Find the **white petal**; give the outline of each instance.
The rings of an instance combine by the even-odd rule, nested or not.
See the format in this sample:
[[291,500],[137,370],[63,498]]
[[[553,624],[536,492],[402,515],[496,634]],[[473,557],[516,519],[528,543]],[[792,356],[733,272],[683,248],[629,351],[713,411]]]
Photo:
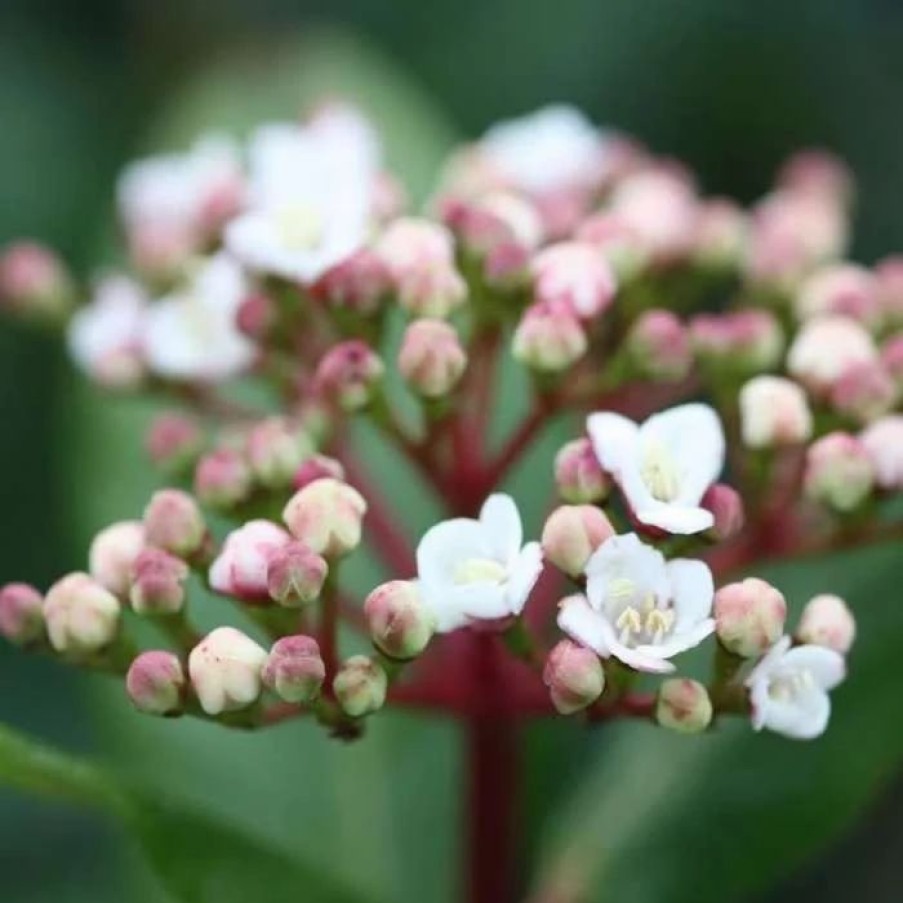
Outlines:
[[597,609],[604,605],[609,585],[615,580],[628,579],[639,588],[645,588],[659,599],[666,599],[669,595],[670,589],[664,556],[655,548],[641,542],[636,533],[610,537],[591,556],[585,568],[587,579],[587,593],[590,604]]
[[706,530],[712,527],[714,523],[714,517],[710,511],[696,507],[686,507],[675,504],[668,504],[656,502],[651,506],[638,510],[634,508],[635,517],[642,523],[653,526],[672,534],[683,535],[692,535]]
[[830,718],[831,704],[827,693],[814,688],[811,692],[803,695],[798,695],[791,701],[781,701],[770,698],[763,708],[761,719],[764,727],[793,739],[812,739],[821,735],[825,730]]
[[779,664],[792,644],[791,638],[783,635],[769,650],[750,672],[745,681],[746,686],[751,687],[767,679]]
[[615,640],[611,645],[611,655],[629,667],[642,672],[659,674],[670,673],[675,670],[675,666],[661,655],[657,647],[648,646],[633,648],[626,646]]
[[611,633],[610,628],[604,616],[592,609],[584,596],[574,595],[565,599],[560,603],[557,619],[558,626],[575,641],[594,651],[601,657],[606,658],[611,655],[608,640]]
[[484,558],[488,556],[484,546],[484,532],[479,521],[467,518],[457,518],[437,523],[425,533],[418,545],[416,555],[418,575],[421,580],[431,584],[454,583],[454,571],[457,564],[466,559],[475,557]]
[[636,650],[644,654],[655,655],[661,658],[669,658],[696,647],[715,631],[715,619],[707,618],[695,624],[686,630],[674,634],[668,639],[657,645],[639,645]]
[[489,545],[484,555],[506,563],[512,561],[519,553],[523,539],[522,523],[517,507],[510,495],[497,493],[488,497],[481,508],[479,520],[484,529]]
[[698,624],[711,615],[714,593],[714,584],[712,574],[708,566],[702,561],[687,559],[675,559],[666,565],[671,587],[671,596],[676,616],[675,631],[679,633]]
[[781,670],[800,670],[808,672],[823,690],[833,689],[843,681],[846,675],[846,667],[844,657],[833,649],[814,645],[803,645],[792,649],[785,654],[779,665]]
[[519,614],[522,610],[543,569],[543,558],[541,546],[538,542],[531,542],[524,546],[515,559],[511,567],[506,590],[507,605],[512,614]]
[[620,480],[620,475],[627,466],[637,468],[639,427],[631,420],[619,414],[608,412],[590,414],[585,425],[593,448],[601,466]]

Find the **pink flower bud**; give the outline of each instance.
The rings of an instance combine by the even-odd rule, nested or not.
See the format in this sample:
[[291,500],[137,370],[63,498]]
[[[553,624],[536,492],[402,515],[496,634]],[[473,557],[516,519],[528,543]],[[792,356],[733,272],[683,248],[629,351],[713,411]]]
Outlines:
[[743,528],[745,520],[744,504],[741,496],[734,488],[722,483],[717,483],[708,488],[701,499],[700,506],[713,514],[714,523],[708,532],[711,538],[719,542],[727,540],[738,534]]
[[858,323],[850,318],[832,315],[817,318],[803,325],[788,351],[787,366],[789,373],[817,393],[827,393],[840,376],[855,365],[874,362],[878,356],[878,351],[869,333]]
[[551,245],[540,252],[533,260],[532,268],[534,279],[534,299],[539,302],[568,307],[581,319],[592,319],[598,317],[612,304],[617,288],[614,272],[602,253],[594,245],[584,242],[570,241]]
[[147,435],[146,445],[149,456],[154,464],[170,473],[179,473],[185,471],[194,463],[203,446],[203,436],[195,421],[189,417],[173,413],[166,413],[155,418]]
[[803,282],[795,299],[795,312],[802,321],[825,315],[842,315],[857,321],[868,328],[872,328],[879,323],[882,315],[877,279],[866,268],[853,264],[833,264],[816,272]]
[[13,643],[24,646],[33,643],[44,635],[44,619],[42,609],[43,599],[40,593],[28,584],[20,583],[9,583],[0,590],[0,634]]
[[253,474],[267,488],[282,488],[289,485],[298,468],[312,452],[313,448],[309,435],[301,425],[285,417],[274,416],[262,420],[253,427],[247,437],[245,452]]
[[661,309],[645,311],[635,321],[627,336],[627,349],[635,366],[642,376],[661,381],[676,381],[685,377],[693,363],[688,331],[679,318],[669,311]]
[[131,586],[129,600],[134,611],[143,615],[157,615],[174,614],[182,610],[186,596],[185,584],[189,575],[189,568],[182,560],[160,549],[154,548],[146,548],[138,555],[133,565]]
[[893,327],[903,325],[903,255],[892,255],[879,262],[875,267],[875,276],[878,286],[878,296],[882,314],[885,321]]
[[268,338],[273,332],[279,322],[279,312],[277,304],[270,296],[260,292],[256,292],[245,297],[238,308],[235,322],[238,329],[242,334],[253,340],[259,341]]
[[851,203],[854,190],[854,182],[852,173],[844,161],[826,150],[816,148],[802,150],[795,153],[784,163],[778,175],[778,184],[783,188],[804,195],[822,198],[841,206]]
[[56,254],[44,246],[34,242],[21,241],[7,246],[0,254],[0,305],[21,314],[55,318],[61,316],[71,305],[73,294],[71,279],[63,264]]
[[873,422],[861,433],[860,438],[873,465],[876,477],[877,485],[883,489],[894,490],[903,488],[903,415],[889,415]]
[[542,221],[535,207],[525,198],[513,193],[496,191],[471,200],[454,199],[446,201],[442,208],[442,216],[447,225],[455,232],[464,248],[471,253],[481,257],[490,256],[502,249],[515,247],[527,252],[537,247],[542,239],[543,227]]
[[741,372],[758,372],[772,368],[779,362],[784,348],[784,336],[776,317],[768,311],[752,309],[745,309],[719,314],[702,314],[694,317],[690,325],[691,344],[701,360],[715,366]]
[[889,337],[881,347],[881,362],[885,370],[894,382],[898,391],[903,390],[903,333],[898,333]]
[[324,455],[314,454],[304,461],[295,473],[292,483],[295,490],[300,489],[317,479],[328,477],[343,481],[345,477],[345,469],[339,460]]
[[800,386],[788,379],[774,376],[758,376],[747,382],[741,390],[739,399],[742,439],[749,448],[769,448],[800,443],[808,439],[812,431],[812,416],[805,393]]
[[611,481],[602,469],[594,452],[590,440],[584,437],[566,443],[557,453],[554,464],[556,485],[560,496],[566,502],[573,504],[581,504],[600,501],[606,498],[611,488]]
[[266,577],[269,596],[279,604],[285,607],[301,607],[315,600],[319,596],[328,573],[328,565],[325,559],[302,543],[290,541],[273,552],[268,561]]
[[99,532],[92,541],[89,552],[89,573],[100,584],[120,598],[126,597],[129,591],[133,565],[145,544],[144,525],[139,521],[124,521],[112,525]]
[[244,633],[231,627],[220,627],[208,634],[190,653],[188,667],[191,683],[202,709],[210,716],[247,707],[257,700],[261,691],[261,673],[268,657],[267,652]]
[[285,701],[293,703],[309,703],[318,697],[326,675],[326,669],[316,640],[303,634],[280,638],[272,647],[262,671],[263,683]]
[[167,716],[179,713],[182,707],[185,687],[185,676],[179,658],[167,651],[155,650],[142,653],[132,662],[126,677],[126,689],[131,700],[138,710],[153,715]]
[[388,687],[388,680],[385,672],[376,662],[365,656],[359,655],[350,657],[343,665],[333,680],[333,691],[342,710],[351,717],[358,718],[375,712],[384,705]]
[[569,640],[562,640],[552,649],[544,666],[543,677],[544,683],[549,687],[552,700],[555,707],[561,714],[568,715],[586,708],[598,699],[604,690],[605,682],[604,672],[598,656],[592,651]]
[[232,531],[226,538],[221,551],[209,569],[209,581],[212,588],[218,592],[235,597],[250,603],[269,601],[268,570],[270,562],[279,551],[289,544],[290,538],[285,530],[267,520],[253,520]]
[[845,370],[832,385],[830,392],[830,402],[836,412],[851,420],[862,424],[866,424],[889,412],[893,408],[898,396],[897,386],[879,359],[852,365]]
[[247,498],[251,492],[253,479],[252,472],[245,458],[236,450],[229,448],[220,448],[205,455],[200,459],[195,470],[194,481],[194,492],[202,504],[223,510],[228,510]]
[[804,607],[796,634],[797,639],[802,643],[826,647],[844,655],[848,653],[854,641],[856,633],[856,625],[854,616],[844,600],[838,596],[830,594],[822,594],[814,597]]
[[512,350],[515,358],[535,370],[552,373],[564,370],[583,356],[588,346],[588,340],[581,323],[568,305],[537,302],[530,306],[524,313],[514,334]]
[[659,689],[656,706],[656,719],[659,725],[679,733],[691,734],[702,732],[710,725],[713,714],[713,706],[707,690],[704,686],[696,681],[684,678],[672,678],[663,681]]
[[743,210],[731,200],[723,198],[713,198],[702,203],[699,208],[693,241],[694,258],[703,266],[721,269],[734,265],[742,256],[746,245],[748,226],[747,216]]
[[348,484],[331,478],[323,478],[309,484],[295,494],[284,509],[283,518],[293,536],[327,559],[341,557],[357,547],[361,541],[362,521],[367,509],[367,503],[361,494]]
[[727,650],[739,656],[750,658],[764,654],[782,635],[787,611],[785,599],[779,591],[768,583],[758,578],[748,578],[740,582],[727,585],[716,591],[714,602],[714,612],[717,636]]
[[365,342],[357,340],[349,340],[333,347],[319,362],[315,379],[318,391],[326,399],[348,413],[360,410],[369,404],[376,388],[382,381],[385,370],[382,360]]
[[179,557],[189,557],[200,549],[207,535],[206,525],[202,514],[194,498],[186,492],[174,489],[163,489],[153,495],[144,513],[145,538],[148,545],[164,549]]
[[592,215],[581,224],[576,233],[576,237],[579,241],[591,244],[604,256],[620,279],[625,280],[636,276],[646,265],[651,255],[639,232],[630,225],[624,218],[608,212],[601,212]]
[[372,249],[362,248],[326,272],[312,287],[311,291],[314,296],[333,308],[349,310],[367,316],[377,312],[391,292],[391,277],[388,267]]
[[614,530],[609,520],[601,510],[591,505],[564,505],[555,509],[545,522],[542,534],[542,547],[545,558],[573,578],[581,574],[594,551],[606,540],[614,535]]
[[414,581],[394,580],[379,586],[370,593],[364,603],[364,612],[367,619],[374,644],[389,657],[404,660],[414,658],[423,652],[432,636],[435,626],[433,617],[422,601],[418,584]]
[[807,451],[804,485],[806,495],[840,512],[847,512],[854,509],[871,494],[875,483],[875,471],[868,453],[863,443],[849,433],[833,432],[814,442]]
[[57,652],[79,657],[96,653],[112,642],[118,631],[120,616],[120,604],[115,596],[86,574],[77,572],[65,576],[51,587],[43,601],[43,614],[50,643]]
[[467,357],[454,328],[441,320],[420,319],[411,323],[405,331],[398,357],[398,368],[403,378],[414,391],[427,398],[439,398],[452,390],[464,373],[467,363]]

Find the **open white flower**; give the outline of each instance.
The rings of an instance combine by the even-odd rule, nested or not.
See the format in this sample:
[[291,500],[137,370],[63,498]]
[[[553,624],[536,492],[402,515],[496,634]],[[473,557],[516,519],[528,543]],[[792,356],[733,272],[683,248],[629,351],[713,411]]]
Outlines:
[[146,315],[145,354],[149,367],[160,376],[176,379],[214,381],[227,378],[243,370],[252,362],[255,352],[254,345],[239,332],[236,323],[237,311],[246,293],[245,281],[240,267],[223,252],[204,262],[186,287],[162,299],[151,306]]
[[768,729],[794,739],[811,739],[823,734],[829,720],[831,707],[828,692],[843,681],[846,669],[843,656],[831,649],[814,645],[804,645],[792,648],[790,637],[782,637],[754,669],[746,680],[752,706],[752,723],[755,730]]
[[249,209],[226,226],[226,247],[249,269],[305,283],[311,282],[358,250],[366,240],[372,215],[379,162],[379,143],[369,123],[359,114],[347,108],[330,108],[305,126],[292,123],[275,123],[260,127],[252,137],[249,152]]
[[713,514],[699,506],[704,493],[718,478],[724,465],[725,441],[722,427],[716,412],[707,405],[694,403],[675,407],[651,417],[640,425],[617,413],[597,413],[589,416],[586,427],[601,466],[615,478],[638,521],[675,534],[694,534],[713,526]]
[[522,523],[514,501],[506,494],[494,494],[487,499],[481,510],[479,519],[459,518],[444,521],[432,527],[422,538],[417,548],[417,567],[423,599],[433,612],[440,632],[448,632],[476,620],[495,620],[520,613],[542,569],[542,554],[539,542],[523,544]]
[[558,624],[572,639],[592,649],[602,658],[614,657],[634,669],[655,673],[665,673],[675,670],[670,658],[697,645],[713,632],[715,624],[711,614],[714,592],[713,579],[708,566],[701,561],[678,559],[668,562],[658,550],[641,542],[634,533],[610,538],[597,549],[586,565],[587,594],[568,597],[560,605]]

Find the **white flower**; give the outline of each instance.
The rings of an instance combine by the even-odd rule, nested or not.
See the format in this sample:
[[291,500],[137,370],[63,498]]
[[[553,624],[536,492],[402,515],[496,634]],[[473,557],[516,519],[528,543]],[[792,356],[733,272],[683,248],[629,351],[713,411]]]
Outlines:
[[717,479],[724,464],[725,442],[721,424],[714,409],[702,404],[685,404],[652,416],[640,425],[616,413],[598,413],[590,415],[587,421],[587,430],[600,463],[617,481],[637,519],[641,522],[675,534],[692,534],[706,530],[713,525],[712,513],[699,506],[705,492]]
[[795,739],[812,739],[822,734],[827,727],[831,708],[828,692],[842,682],[845,676],[845,664],[843,656],[831,649],[813,645],[805,645],[792,648],[790,637],[784,637],[776,643],[750,674],[746,681],[752,706],[752,725],[757,730],[765,728]]
[[700,561],[679,558],[668,563],[658,550],[641,542],[635,534],[610,537],[593,553],[586,566],[587,594],[568,597],[560,605],[558,625],[574,640],[592,649],[603,658],[614,657],[634,669],[656,673],[665,673],[675,670],[670,658],[697,645],[714,631],[715,623],[711,615],[714,593],[713,579],[709,567]]
[[225,240],[230,251],[250,269],[305,283],[313,281],[357,250],[367,238],[372,213],[379,160],[379,144],[368,122],[359,114],[344,108],[331,108],[306,126],[289,123],[263,125],[252,137],[249,151],[250,209],[227,225]]
[[188,286],[153,304],[146,315],[145,344],[146,359],[151,370],[164,377],[189,380],[215,381],[227,378],[245,369],[252,361],[255,353],[253,344],[239,332],[236,323],[237,312],[246,292],[245,282],[239,266],[225,254],[221,253],[204,262]]
[[122,275],[110,275],[100,282],[90,303],[76,312],[69,323],[67,337],[70,354],[78,366],[93,378],[106,385],[117,386],[130,386],[140,379],[143,369],[141,344],[143,319],[147,299],[143,290],[134,280]]
[[479,519],[457,518],[441,522],[426,532],[417,549],[417,565],[423,599],[436,616],[439,632],[448,632],[476,620],[495,620],[520,613],[542,569],[542,552],[538,542],[523,543],[521,520],[514,501],[506,494],[494,494],[487,499],[481,510]]

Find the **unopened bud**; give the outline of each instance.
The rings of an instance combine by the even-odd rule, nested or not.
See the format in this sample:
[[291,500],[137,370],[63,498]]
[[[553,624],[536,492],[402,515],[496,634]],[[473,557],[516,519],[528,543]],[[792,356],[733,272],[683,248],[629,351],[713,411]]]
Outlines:
[[870,334],[856,321],[846,317],[831,315],[816,318],[803,324],[788,351],[787,360],[788,372],[807,386],[811,391],[823,394],[828,392],[836,381],[848,370],[855,365],[874,362],[878,356],[878,351]]
[[700,360],[718,368],[746,374],[760,372],[774,367],[780,359],[784,348],[784,337],[781,327],[774,314],[764,310],[754,309],[744,309],[720,314],[701,314],[693,318],[690,327],[691,344]]
[[852,421],[862,424],[866,424],[889,412],[893,408],[898,396],[897,386],[880,360],[876,360],[853,365],[845,370],[834,383],[830,390],[830,401],[835,411]]
[[582,573],[593,552],[606,540],[615,534],[608,517],[598,508],[590,505],[565,505],[555,509],[546,521],[542,533],[542,547],[545,558],[570,576],[575,577]]
[[665,309],[648,310],[636,320],[627,336],[627,348],[633,363],[642,376],[656,380],[675,381],[685,377],[694,362],[687,329],[676,315]]
[[319,393],[326,399],[345,411],[350,412],[361,410],[369,404],[376,388],[383,379],[385,367],[378,354],[361,340],[349,340],[336,345],[320,360],[316,372],[315,380]]
[[339,460],[325,455],[315,454],[305,460],[295,473],[292,483],[294,489],[298,490],[318,479],[327,477],[342,481],[345,479],[345,468]]
[[639,232],[630,225],[623,217],[607,212],[600,212],[588,217],[580,226],[576,233],[577,239],[590,243],[602,253],[620,279],[625,280],[635,277],[648,263],[651,252],[644,242]]
[[195,421],[189,417],[173,413],[167,413],[158,416],[153,422],[148,432],[146,442],[147,451],[153,463],[168,473],[177,474],[187,471],[195,462],[203,447],[203,435]]
[[875,267],[875,275],[878,282],[878,293],[883,317],[888,325],[895,328],[903,325],[903,255],[892,255],[881,260]]
[[367,316],[375,313],[381,308],[391,289],[391,276],[385,264],[373,250],[365,248],[356,252],[326,272],[312,287],[311,291],[314,296],[333,308],[348,310]]
[[854,264],[843,263],[830,265],[816,272],[804,281],[795,300],[795,312],[802,321],[825,315],[842,315],[857,321],[868,328],[874,327],[881,319],[881,309],[878,280],[865,268]]
[[574,504],[580,504],[600,501],[607,497],[611,488],[611,481],[602,469],[594,452],[590,440],[584,437],[566,443],[557,453],[554,465],[556,486],[559,494],[564,501]]
[[38,640],[44,633],[43,599],[40,593],[28,584],[20,583],[9,583],[0,590],[0,634],[12,643],[25,646]]
[[399,372],[410,387],[419,394],[428,398],[436,398],[446,395],[457,384],[464,372],[467,364],[467,357],[454,328],[441,320],[420,319],[410,324],[405,331],[398,357]]
[[185,584],[189,575],[189,568],[181,559],[161,549],[155,548],[146,548],[137,556],[133,566],[129,600],[134,611],[143,615],[157,615],[174,614],[182,610],[186,596]]
[[243,456],[233,448],[221,448],[204,455],[197,464],[194,477],[194,491],[201,503],[217,509],[227,510],[247,498],[251,491],[253,478],[250,468]]
[[6,247],[0,254],[0,305],[22,314],[42,318],[56,318],[62,316],[71,306],[73,299],[73,290],[71,278],[58,256],[48,248],[35,242],[21,241]]
[[185,676],[179,658],[167,651],[155,650],[142,653],[132,662],[126,677],[126,689],[131,700],[138,710],[148,714],[164,716],[177,714],[182,708],[185,685]]
[[783,595],[773,586],[759,578],[748,578],[742,581],[724,586],[715,594],[714,611],[718,638],[728,651],[745,658],[751,658],[764,654],[782,635],[787,612],[786,602]]
[[799,385],[782,377],[764,375],[753,378],[741,388],[739,400],[742,438],[745,445],[751,448],[767,448],[801,443],[808,439],[812,430],[812,416],[805,393]]
[[741,259],[746,244],[748,228],[747,214],[733,201],[723,198],[714,198],[700,204],[695,230],[693,245],[693,253],[695,260],[705,267],[722,268],[734,265]]
[[807,452],[804,480],[804,488],[807,496],[841,512],[852,511],[871,494],[875,484],[875,471],[870,457],[863,443],[849,433],[833,432],[812,443]]
[[202,514],[194,498],[186,492],[173,489],[163,489],[154,494],[144,512],[145,537],[147,544],[163,549],[179,557],[189,557],[200,549],[207,534],[206,525]]
[[903,415],[896,414],[883,417],[873,422],[861,433],[860,438],[870,458],[875,471],[878,486],[887,490],[895,490],[903,488]]
[[268,658],[267,652],[244,633],[231,627],[220,627],[208,634],[190,653],[188,665],[191,683],[200,705],[207,714],[214,715],[247,707],[257,700],[261,691],[261,672]]
[[127,597],[131,585],[132,571],[135,561],[145,544],[145,533],[143,524],[139,521],[124,521],[112,525],[102,530],[94,537],[89,550],[89,572],[94,579],[111,592],[121,598]]
[[262,671],[263,683],[285,701],[293,703],[307,703],[317,698],[326,675],[326,669],[316,640],[303,634],[280,638],[272,647]]
[[209,581],[212,588],[220,593],[238,598],[246,602],[255,603],[269,601],[268,574],[269,564],[273,557],[290,542],[290,536],[284,529],[269,521],[260,519],[248,522],[228,535],[219,554],[209,568]]
[[389,657],[404,660],[416,657],[425,649],[434,631],[434,618],[423,602],[417,583],[412,581],[394,580],[379,586],[370,593],[364,604],[364,613],[367,618],[373,643]]
[[242,334],[253,340],[259,341],[268,338],[276,327],[279,317],[278,306],[270,296],[258,292],[249,295],[244,298],[238,308],[235,322],[238,329]]
[[700,503],[701,507],[711,512],[714,522],[708,533],[711,538],[719,542],[729,539],[736,535],[742,530],[745,520],[744,506],[742,498],[736,490],[725,484],[719,483],[711,486],[704,494]]
[[268,592],[271,598],[283,607],[300,607],[308,604],[318,598],[328,573],[328,565],[325,559],[301,542],[290,541],[275,551],[268,560],[266,576]]
[[589,706],[601,696],[605,686],[605,677],[601,662],[594,651],[568,640],[562,640],[552,649],[544,666],[543,679],[549,690],[555,708],[562,714],[571,714]]
[[254,476],[265,486],[271,488],[282,488],[289,485],[298,468],[313,450],[309,435],[302,426],[286,418],[277,416],[264,419],[253,427],[247,437],[246,455]]
[[294,537],[328,559],[343,556],[357,547],[361,542],[362,521],[367,509],[367,503],[358,491],[346,483],[330,478],[322,478],[309,484],[295,494],[284,509],[283,519]]
[[615,295],[617,286],[614,272],[603,254],[593,245],[587,242],[569,241],[552,245],[541,251],[533,260],[532,267],[534,278],[534,297],[537,302],[567,307],[580,319],[592,319],[601,315],[611,304]]
[[62,578],[50,588],[43,602],[43,614],[50,643],[56,651],[77,656],[88,655],[99,651],[112,642],[118,631],[120,616],[120,604],[115,596],[85,573],[72,573]]
[[881,347],[881,361],[885,370],[894,382],[898,392],[903,392],[903,333],[896,333],[888,338]]
[[512,350],[515,358],[535,370],[552,373],[564,370],[583,356],[588,346],[588,339],[579,319],[568,306],[548,303],[534,303],[525,311],[514,333]]
[[855,618],[844,600],[838,596],[830,594],[823,594],[813,597],[804,608],[795,636],[801,643],[827,647],[843,655],[848,653],[854,641],[856,633]]
[[674,678],[663,681],[659,689],[656,706],[656,720],[660,726],[682,733],[690,734],[704,731],[711,723],[713,712],[712,702],[705,687],[696,681],[684,678]]
[[337,700],[343,711],[351,717],[358,718],[375,712],[384,705],[388,687],[387,675],[378,663],[365,656],[359,655],[350,658],[344,663],[334,678],[333,689]]

